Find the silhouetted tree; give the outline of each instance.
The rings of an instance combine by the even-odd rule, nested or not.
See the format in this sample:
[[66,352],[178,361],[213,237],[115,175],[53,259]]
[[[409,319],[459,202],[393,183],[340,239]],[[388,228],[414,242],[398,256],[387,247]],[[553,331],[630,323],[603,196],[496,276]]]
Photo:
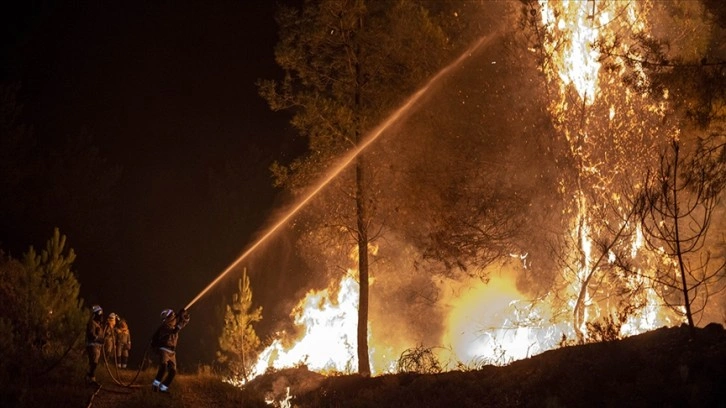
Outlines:
[[679,141],[673,140],[669,150],[662,155],[660,168],[646,182],[646,193],[643,198],[642,222],[644,227],[644,236],[650,248],[662,254],[663,258],[658,270],[657,283],[667,304],[685,316],[692,333],[696,325],[693,317],[703,311],[711,295],[726,288],[726,261],[720,260],[713,262],[707,246],[712,218],[719,197],[709,188],[710,184],[707,173],[697,167],[684,165]]
[[[651,205],[658,204],[660,213],[666,208],[671,213],[664,218],[672,218],[657,235],[676,234],[668,229],[681,224],[681,248],[673,248],[672,255],[684,249],[692,255],[686,257],[685,274],[676,287],[682,296],[677,303],[684,307],[690,303],[684,314],[690,324],[694,324],[692,316],[707,311],[709,301],[723,302],[724,296],[716,297],[718,284],[714,284],[713,279],[726,259],[724,238],[705,233],[710,229],[722,230],[726,208],[721,200],[726,183],[726,99],[726,56],[721,49],[726,37],[723,23],[724,7],[722,3],[705,1],[701,2],[656,2],[650,13],[662,24],[656,35],[635,37],[636,42],[627,52],[614,56],[647,75],[648,81],[641,81],[634,75],[627,78],[628,83],[635,89],[654,95],[664,95],[663,103],[668,105],[678,123],[676,140],[670,142],[652,176],[650,188],[668,186],[671,196],[667,198],[665,190],[660,192],[660,203],[650,194]],[[706,218],[682,225],[688,214]],[[616,54],[604,43],[603,50],[609,55]],[[671,287],[674,282],[668,281],[665,287]]]
[[[317,2],[305,1],[301,9],[282,7],[278,15],[280,40],[276,49],[276,61],[286,71],[283,81],[259,81],[260,92],[274,110],[290,109],[294,114],[292,125],[309,140],[309,155],[287,166],[273,165],[278,183],[298,192],[331,170],[331,163],[337,163],[339,157],[360,145],[370,131],[425,79],[441,66],[447,50],[446,37],[419,2],[326,0]],[[369,264],[369,247],[382,230],[384,222],[377,215],[377,190],[384,188],[364,151],[354,159],[352,168],[344,170],[329,189],[315,201],[316,211],[306,211],[309,222],[296,224],[303,230],[312,231],[307,237],[319,236],[322,241],[307,242],[331,253],[347,254],[352,243],[356,246],[360,289],[357,341],[358,373],[366,376],[370,374],[368,350]]]

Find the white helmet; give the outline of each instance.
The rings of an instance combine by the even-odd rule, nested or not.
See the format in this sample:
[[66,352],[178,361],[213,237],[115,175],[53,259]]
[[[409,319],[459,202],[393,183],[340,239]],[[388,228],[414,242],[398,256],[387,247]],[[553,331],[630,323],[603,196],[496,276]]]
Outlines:
[[108,320],[113,320],[111,319],[116,320],[118,318],[117,314],[116,314],[112,312],[108,316]]
[[166,320],[168,318],[173,317],[175,313],[174,312],[172,309],[166,309],[162,311],[160,316],[162,321]]
[[98,305],[93,305],[95,306],[92,306],[91,310],[94,315],[101,315],[103,312],[102,308]]

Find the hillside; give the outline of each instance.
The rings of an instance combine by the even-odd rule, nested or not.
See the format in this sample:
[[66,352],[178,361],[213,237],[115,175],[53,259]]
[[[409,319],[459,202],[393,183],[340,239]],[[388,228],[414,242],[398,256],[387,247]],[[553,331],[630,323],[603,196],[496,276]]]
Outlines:
[[154,366],[143,371],[125,370],[119,376],[120,382],[104,367],[97,372],[102,388],[88,387],[83,384],[84,357],[81,353],[69,361],[70,365],[42,379],[42,386],[32,381],[19,393],[5,387],[0,392],[0,407],[50,407],[57,408],[85,406],[91,408],[148,407],[220,408],[285,407],[311,408],[316,407],[590,407],[726,407],[726,332],[721,325],[712,324],[697,331],[692,341],[686,327],[663,328],[621,340],[556,349],[503,367],[487,366],[475,370],[430,374],[402,373],[365,378],[355,375],[325,377],[302,368],[292,368],[259,376],[242,389],[232,387],[207,370],[177,375],[170,395],[152,392],[149,385],[155,373]]
[[361,378],[357,376],[324,377],[296,368],[258,377],[247,386],[245,393],[252,397],[273,390],[277,401],[283,400],[289,385],[292,405],[302,407],[609,407],[726,407],[726,333],[722,326],[713,324],[698,330],[694,340],[689,340],[687,327],[664,328],[617,341],[568,347],[551,351],[501,367],[487,366],[475,371],[442,373],[433,375],[409,374],[386,375],[372,378]]

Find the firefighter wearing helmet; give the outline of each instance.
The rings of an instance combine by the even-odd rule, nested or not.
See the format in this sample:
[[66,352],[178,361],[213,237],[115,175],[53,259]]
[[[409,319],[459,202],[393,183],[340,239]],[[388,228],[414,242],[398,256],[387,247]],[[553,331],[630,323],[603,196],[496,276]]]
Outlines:
[[102,308],[98,304],[91,307],[91,315],[88,321],[86,329],[86,351],[88,358],[89,368],[85,379],[87,384],[97,386],[101,385],[96,380],[95,375],[95,371],[98,365],[104,343],[103,312]]
[[105,358],[111,361],[115,358],[116,348],[116,341],[115,328],[117,321],[118,317],[116,313],[110,313],[107,318],[104,327],[104,348]]
[[180,330],[188,324],[190,318],[187,310],[181,309],[177,314],[171,309],[166,309],[161,312],[161,324],[155,333],[152,339],[152,347],[159,356],[159,365],[157,373],[152,385],[152,391],[169,392],[169,388],[176,374],[176,349]]
[[117,367],[122,368],[127,368],[129,353],[131,346],[131,334],[125,319],[119,319],[118,323],[115,328],[116,342],[116,351]]

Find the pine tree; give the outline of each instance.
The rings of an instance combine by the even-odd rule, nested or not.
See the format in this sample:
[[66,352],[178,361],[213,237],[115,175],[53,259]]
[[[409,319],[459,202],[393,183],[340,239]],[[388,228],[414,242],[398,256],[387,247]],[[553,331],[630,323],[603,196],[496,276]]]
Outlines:
[[45,249],[39,253],[31,246],[20,261],[0,252],[0,336],[0,380],[11,388],[19,384],[20,388],[31,378],[54,368],[62,360],[81,337],[85,318],[80,295],[80,285],[72,269],[76,256],[74,250],[66,247],[66,237],[56,228],[51,238],[47,241]]
[[226,306],[223,331],[219,339],[219,348],[217,360],[224,365],[229,372],[231,379],[235,381],[242,380],[246,383],[249,379],[251,368],[254,363],[253,356],[260,346],[261,342],[252,325],[262,320],[262,307],[252,308],[252,292],[249,278],[245,270],[242,277],[238,283],[238,293],[234,294],[232,302]]
[[28,275],[25,320],[31,346],[43,348],[43,353],[52,353],[62,351],[67,343],[79,336],[83,329],[84,316],[80,294],[80,285],[72,269],[72,265],[76,258],[73,248],[66,249],[66,236],[61,234],[58,228],[54,228],[53,236],[46,242],[46,247],[39,255],[31,245],[22,262]]
[[[444,63],[449,51],[445,34],[422,2],[325,0],[317,2],[307,1],[299,8],[282,7],[278,16],[280,40],[276,48],[276,62],[286,72],[282,81],[264,80],[259,82],[260,92],[274,110],[290,110],[294,112],[291,124],[309,141],[309,154],[288,166],[276,164],[272,167],[277,183],[298,194],[328,171],[332,163],[355,147],[361,145],[370,131]],[[369,249],[384,229],[385,217],[378,213],[380,193],[383,189],[373,155],[368,152],[356,155],[349,169],[339,174],[329,188],[310,204],[305,215],[307,221],[298,224],[312,239],[307,239],[300,245],[315,246],[310,250],[324,252],[329,256],[324,261],[339,262],[355,245],[359,285],[357,345],[358,373],[367,377],[371,372],[368,346],[369,278]],[[337,264],[324,269],[348,269]],[[316,262],[324,258],[316,255]]]
[[707,308],[711,296],[721,293],[726,287],[725,277],[726,263],[722,256],[713,256],[709,250],[709,241],[723,241],[722,237],[713,238],[709,232],[719,201],[719,195],[714,193],[709,175],[702,167],[688,163],[691,159],[681,157],[681,143],[674,139],[668,151],[662,154],[661,165],[657,172],[647,181],[647,192],[643,198],[642,225],[645,239],[650,247],[664,256],[657,268],[657,285],[664,303],[684,316],[693,336],[699,319],[694,318],[702,315]]

